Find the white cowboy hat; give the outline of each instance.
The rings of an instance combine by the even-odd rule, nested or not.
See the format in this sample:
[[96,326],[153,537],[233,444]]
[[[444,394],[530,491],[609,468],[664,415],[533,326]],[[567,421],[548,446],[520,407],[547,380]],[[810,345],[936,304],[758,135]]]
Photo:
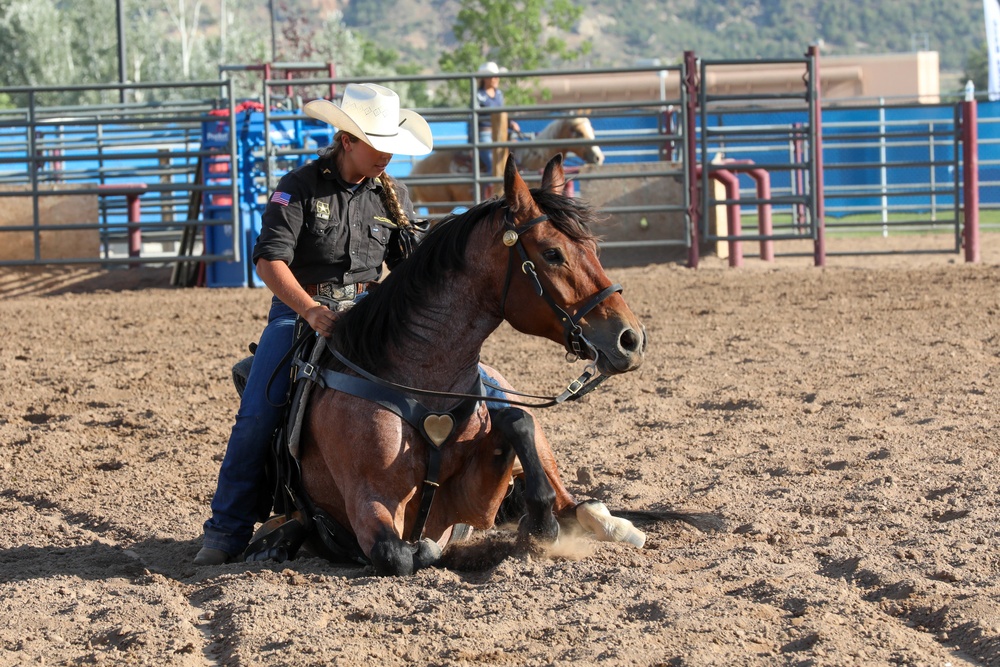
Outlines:
[[418,156],[430,153],[433,147],[433,137],[427,121],[414,111],[400,108],[399,96],[393,91],[377,84],[348,84],[344,90],[340,107],[327,100],[314,100],[305,105],[304,110],[308,116],[327,123],[362,140],[377,150],[387,153]]
[[501,70],[495,62],[491,61],[481,64],[478,70],[479,73],[499,74]]

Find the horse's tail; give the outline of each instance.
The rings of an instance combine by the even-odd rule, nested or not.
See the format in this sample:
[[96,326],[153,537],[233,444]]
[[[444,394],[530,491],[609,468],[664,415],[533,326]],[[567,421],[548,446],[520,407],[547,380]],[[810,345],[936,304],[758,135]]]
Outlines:
[[718,514],[703,512],[684,512],[664,510],[609,510],[613,516],[623,518],[640,525],[645,524],[659,523],[669,521],[678,521],[688,524],[702,532],[722,532],[726,528],[724,519]]

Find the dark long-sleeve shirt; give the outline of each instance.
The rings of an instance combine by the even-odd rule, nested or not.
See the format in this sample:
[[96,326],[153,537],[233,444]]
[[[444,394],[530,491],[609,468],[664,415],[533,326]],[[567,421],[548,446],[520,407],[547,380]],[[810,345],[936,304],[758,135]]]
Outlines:
[[[346,284],[378,280],[383,260],[392,268],[404,258],[397,236],[400,232],[390,219],[380,195],[383,186],[378,180],[368,179],[357,185],[347,183],[340,176],[332,159],[320,158],[282,176],[262,215],[262,229],[253,252],[253,262],[261,258],[286,262],[301,285],[328,282]],[[414,209],[404,184],[396,182],[395,188],[402,209],[412,221]]]

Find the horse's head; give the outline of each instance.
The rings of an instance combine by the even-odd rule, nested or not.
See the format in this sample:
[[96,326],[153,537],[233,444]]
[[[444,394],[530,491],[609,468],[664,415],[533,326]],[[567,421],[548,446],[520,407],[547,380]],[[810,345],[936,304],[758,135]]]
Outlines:
[[586,226],[591,210],[578,200],[564,196],[565,177],[561,155],[556,155],[545,167],[540,189],[529,190],[511,158],[506,163],[504,186],[508,214],[503,233],[503,244],[509,248],[509,260],[503,298],[503,315],[513,327],[522,332],[549,338],[564,345],[569,353],[594,361],[601,372],[607,375],[632,371],[641,364],[646,344],[644,329],[621,296],[621,287],[612,283],[599,262],[597,241]]
[[579,116],[567,119],[563,131],[565,136],[559,138],[572,139],[582,139],[589,143],[566,150],[576,154],[588,164],[603,164],[605,157],[600,147],[592,142],[597,138],[588,117]]

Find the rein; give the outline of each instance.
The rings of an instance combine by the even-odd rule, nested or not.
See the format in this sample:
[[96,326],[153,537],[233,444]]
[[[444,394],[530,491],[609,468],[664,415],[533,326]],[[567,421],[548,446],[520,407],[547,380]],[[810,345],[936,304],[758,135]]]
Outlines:
[[[588,364],[583,373],[575,380],[559,395],[552,397],[523,393],[501,387],[491,382],[484,381],[483,384],[506,393],[528,398],[543,399],[541,403],[530,403],[512,399],[489,396],[488,401],[523,407],[532,407],[539,408],[552,407],[567,401],[576,400],[588,393],[608,377],[601,375],[591,380],[597,369],[592,364]],[[332,355],[346,367],[371,383],[407,394],[445,398],[468,399],[485,399],[481,394],[474,394],[423,389],[397,383],[375,376],[352,362],[329,344],[328,348]]]
[[[508,266],[501,298],[501,315],[505,318],[507,298],[516,260],[514,253],[515,247],[521,258],[521,270],[531,278],[537,294],[542,297],[558,317],[563,327],[568,361],[585,358],[584,351],[588,351],[595,361],[587,363],[582,374],[568,385],[564,391],[556,396],[542,396],[509,390],[490,383],[486,383],[492,388],[525,398],[540,399],[540,403],[531,403],[509,398],[489,397],[490,401],[523,407],[540,408],[552,407],[568,401],[577,400],[594,389],[609,377],[598,373],[595,362],[598,355],[596,348],[587,340],[579,323],[590,311],[613,294],[623,292],[622,285],[615,283],[601,290],[587,299],[573,317],[560,307],[544,288],[521,242],[521,235],[542,222],[549,220],[549,215],[543,214],[521,225],[519,233],[508,210],[504,223],[503,243],[510,249]],[[478,395],[422,389],[397,383],[375,376],[352,362],[332,346],[328,345],[330,352],[345,366],[368,381],[381,386],[412,395],[464,399],[482,398]]]

